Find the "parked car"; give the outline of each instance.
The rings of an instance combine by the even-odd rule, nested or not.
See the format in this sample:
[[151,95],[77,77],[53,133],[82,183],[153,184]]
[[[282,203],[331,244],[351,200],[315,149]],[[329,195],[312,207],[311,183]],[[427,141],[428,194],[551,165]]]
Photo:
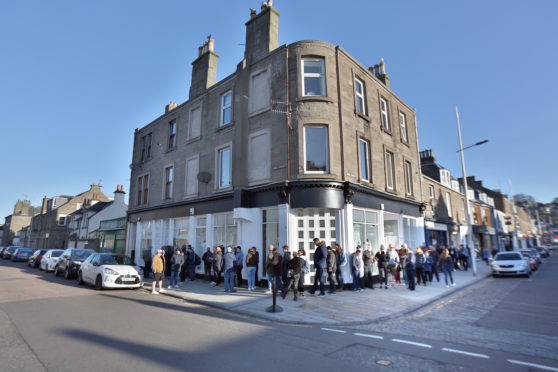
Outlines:
[[91,249],[71,248],[67,248],[61,255],[54,269],[55,276],[57,276],[63,273],[66,280],[76,276],[83,261],[88,258],[92,254],[96,252]]
[[48,251],[45,249],[39,249],[41,250],[36,250],[33,254],[28,260],[28,266],[35,268],[37,268],[39,265],[43,255]]
[[491,267],[492,275],[495,277],[502,275],[523,275],[527,277],[531,276],[531,270],[528,262],[526,258],[519,252],[498,252],[494,257],[491,263]]
[[11,261],[15,262],[20,261],[28,261],[29,257],[33,255],[33,249],[29,248],[17,248],[11,257]]
[[534,248],[527,248],[527,251],[531,252],[532,256],[537,260],[538,265],[542,264],[542,258],[539,252]]
[[536,271],[538,268],[538,262],[530,250],[520,250],[520,253],[527,259],[532,271]]
[[0,257],[4,256],[3,255],[4,250],[8,247],[2,246],[0,248]]
[[78,274],[78,284],[88,283],[94,285],[97,290],[108,288],[140,288],[143,284],[143,271],[137,266],[136,266],[130,258],[122,254],[104,253],[95,253],[86,259],[82,264]]
[[13,254],[18,248],[22,248],[23,247],[15,246],[9,246],[4,250],[2,258],[3,257],[5,259],[11,259],[11,258]]
[[65,251],[60,249],[56,249],[54,250],[48,250],[43,256],[41,260],[39,265],[39,269],[42,270],[47,271],[45,272],[53,271],[57,264],[60,256],[60,255]]
[[550,256],[550,252],[547,248],[543,247],[534,247],[534,249],[536,249],[543,258],[548,258]]

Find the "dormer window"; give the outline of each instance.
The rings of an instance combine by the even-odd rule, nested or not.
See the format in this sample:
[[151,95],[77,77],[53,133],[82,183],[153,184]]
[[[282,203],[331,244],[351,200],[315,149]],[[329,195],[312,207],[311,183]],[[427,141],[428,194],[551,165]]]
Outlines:
[[447,187],[451,187],[450,176],[449,171],[445,169],[441,169],[440,172],[440,181],[443,185]]

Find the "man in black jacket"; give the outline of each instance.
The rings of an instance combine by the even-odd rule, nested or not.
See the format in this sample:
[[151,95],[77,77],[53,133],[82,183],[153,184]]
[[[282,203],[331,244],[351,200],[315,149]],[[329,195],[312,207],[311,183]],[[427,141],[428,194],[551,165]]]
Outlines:
[[289,251],[289,247],[286,245],[284,245],[283,248],[282,269],[282,280],[283,286],[286,286],[289,280],[288,275],[288,270],[287,266],[288,264],[291,260],[291,254]]
[[209,246],[207,249],[205,253],[204,253],[202,257],[202,261],[204,262],[204,276],[205,280],[209,282],[211,278],[211,271],[213,260],[213,255]]

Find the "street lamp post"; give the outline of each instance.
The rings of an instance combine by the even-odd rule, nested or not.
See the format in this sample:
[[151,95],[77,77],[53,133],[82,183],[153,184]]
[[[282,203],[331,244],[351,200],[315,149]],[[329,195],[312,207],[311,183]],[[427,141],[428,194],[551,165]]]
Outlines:
[[463,148],[459,116],[458,109],[456,105],[456,111],[457,125],[459,141],[459,151],[461,155],[461,160],[463,177],[465,200],[466,207],[467,211],[468,227],[467,240],[467,245],[471,248],[472,270],[473,276],[477,275],[476,257],[476,253],[473,239],[472,230],[471,214],[470,205],[468,197],[468,187],[466,171],[464,156],[464,150],[474,146],[480,145],[489,141],[487,140],[481,141],[474,144],[470,146]]

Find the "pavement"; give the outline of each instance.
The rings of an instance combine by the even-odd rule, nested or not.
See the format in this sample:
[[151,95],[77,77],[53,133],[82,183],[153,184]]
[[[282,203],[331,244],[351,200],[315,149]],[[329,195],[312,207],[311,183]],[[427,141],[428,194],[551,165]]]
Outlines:
[[[351,290],[337,291],[336,295],[328,295],[321,297],[305,292],[305,296],[299,296],[298,301],[294,301],[292,292],[284,299],[277,295],[276,303],[282,308],[281,312],[269,312],[265,310],[272,305],[272,294],[265,294],[265,289],[258,289],[253,293],[244,288],[235,288],[238,292],[228,293],[224,292],[223,284],[219,287],[214,287],[202,279],[188,280],[179,284],[179,288],[167,289],[168,279],[164,282],[166,292],[160,294],[245,315],[281,323],[332,326],[347,326],[379,322],[414,312],[440,299],[478,283],[490,275],[490,267],[480,260],[477,264],[477,275],[473,276],[471,269],[467,271],[457,271],[453,273],[455,286],[446,288],[443,275],[440,275],[440,283],[435,280],[426,286],[416,286],[416,291],[410,291],[403,285],[390,286],[387,290],[376,284],[374,290],[366,289],[359,293]],[[151,292],[151,280],[146,278],[143,288]]]

